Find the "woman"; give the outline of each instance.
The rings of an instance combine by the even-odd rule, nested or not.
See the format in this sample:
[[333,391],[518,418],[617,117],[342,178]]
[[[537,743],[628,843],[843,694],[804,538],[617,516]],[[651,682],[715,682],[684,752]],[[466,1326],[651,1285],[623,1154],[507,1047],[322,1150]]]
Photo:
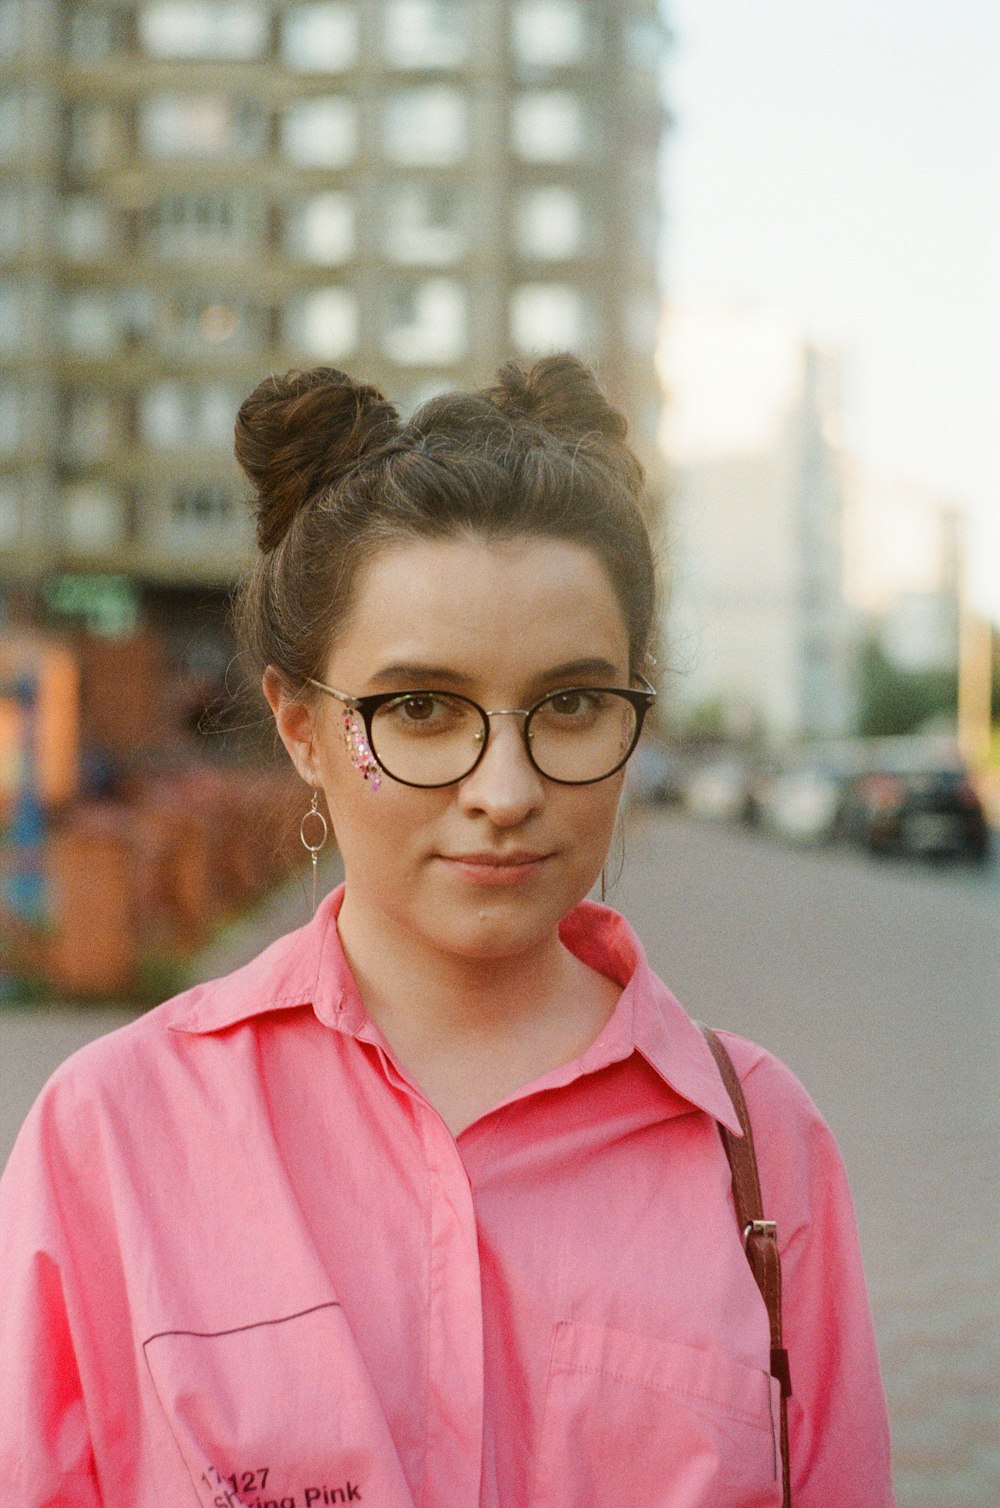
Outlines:
[[[718,1122],[738,1133],[734,1109],[704,1037],[649,969],[625,920],[584,899],[603,869],[628,758],[654,694],[646,681],[655,592],[638,465],[624,443],[625,425],[577,361],[562,357],[502,370],[493,389],[432,400],[406,425],[376,390],[328,369],[264,381],[240,409],[236,452],[257,493],[260,558],[243,588],[237,616],[283,741],[312,796],[303,840],[317,848],[329,813],[347,878],[305,926],[229,977],[198,987],[80,1053],[56,1074],[24,1129],[6,1179],[0,1455],[4,1501],[19,1504],[310,1508],[351,1501],[386,1508],[589,1508],[612,1503],[679,1508],[748,1508],[782,1503],[777,1379],[770,1375],[768,1316],[743,1252]],[[768,1216],[776,1221],[784,1265],[791,1488],[796,1508],[878,1508],[892,1502],[885,1414],[849,1196],[832,1137],[797,1081],[762,1049],[728,1038],[753,1119]]]

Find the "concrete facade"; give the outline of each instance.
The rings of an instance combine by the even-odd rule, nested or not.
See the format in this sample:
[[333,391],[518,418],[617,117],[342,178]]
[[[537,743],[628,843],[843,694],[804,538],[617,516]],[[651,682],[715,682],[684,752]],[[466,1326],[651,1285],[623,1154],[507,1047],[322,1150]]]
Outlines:
[[484,382],[505,357],[571,347],[593,362],[610,394],[630,415],[640,452],[652,459],[660,402],[653,368],[657,315],[657,156],[665,120],[659,81],[664,29],[653,0],[117,0],[0,0],[0,575],[117,571],[150,581],[226,584],[240,568],[251,536],[230,444],[237,405],[265,372],[325,362],[374,380],[406,409],[436,390]]
[[[850,688],[851,619],[844,599],[842,523],[844,492],[839,430],[839,369],[836,354],[734,315],[706,322],[696,371],[691,350],[699,344],[697,329],[688,324],[689,359],[668,367],[668,385],[676,384],[682,422],[674,429],[667,423],[666,445],[677,458],[670,504],[669,589],[664,635],[669,663],[677,672],[672,685],[681,718],[712,708],[732,733],[758,731],[775,738],[841,735],[850,729],[853,712]],[[741,364],[766,393],[730,394],[735,428],[727,434],[725,391]],[[711,426],[690,409],[684,386],[705,383],[704,404],[718,397],[718,422]]]

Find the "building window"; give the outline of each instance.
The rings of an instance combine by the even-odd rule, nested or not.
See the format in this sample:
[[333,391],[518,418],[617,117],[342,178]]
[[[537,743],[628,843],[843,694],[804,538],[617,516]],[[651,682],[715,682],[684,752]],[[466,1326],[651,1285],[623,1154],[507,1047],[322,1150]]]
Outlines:
[[460,260],[465,250],[465,234],[461,219],[461,199],[456,189],[448,184],[412,183],[398,186],[386,199],[384,243],[388,254],[398,263],[446,266]]
[[101,62],[120,49],[123,43],[124,10],[120,7],[96,3],[92,0],[83,0],[72,7],[68,14],[67,51],[73,62],[84,64]]
[[22,489],[16,479],[8,476],[0,476],[0,548],[13,548],[18,543],[23,505]]
[[225,524],[233,512],[234,500],[230,489],[221,484],[201,482],[189,482],[178,485],[171,495],[171,511],[178,524],[203,528]]
[[387,99],[384,123],[384,142],[387,156],[397,163],[426,166],[448,166],[459,162],[465,155],[467,139],[467,107],[464,95],[453,87],[443,85],[401,90]]
[[14,162],[21,156],[23,141],[24,98],[19,90],[2,90],[0,94],[0,162]]
[[10,382],[0,382],[0,455],[9,455],[15,453],[20,447],[22,435],[22,407],[23,397],[20,389]]
[[282,125],[282,148],[287,159],[303,166],[333,168],[347,166],[357,153],[357,114],[354,101],[338,96],[299,100],[285,111]]
[[449,363],[462,359],[467,347],[467,312],[465,287],[453,280],[438,278],[395,288],[390,297],[390,323],[385,335],[384,349],[392,359],[403,365]]
[[587,305],[582,291],[572,285],[563,283],[537,283],[523,285],[513,291],[510,300],[510,336],[516,349],[525,354],[543,353],[558,350],[580,350],[586,347],[591,336]]
[[315,265],[336,265],[353,257],[355,246],[355,228],[354,205],[350,195],[332,191],[308,196],[288,209],[285,220],[285,247],[288,254],[297,261]]
[[664,33],[662,24],[655,16],[631,18],[626,24],[624,30],[625,52],[629,68],[645,73],[655,73],[662,61],[664,48]]
[[252,204],[244,197],[225,193],[177,193],[165,195],[148,207],[146,214],[146,232],[150,249],[158,255],[186,257],[228,257],[242,255],[260,245],[262,227],[254,218]]
[[207,355],[217,350],[228,352],[242,350],[261,341],[260,321],[253,321],[245,305],[223,296],[216,299],[194,296],[182,296],[163,301],[157,326],[157,342],[160,349],[168,354]]
[[107,485],[96,481],[83,481],[67,487],[62,492],[62,509],[65,538],[68,545],[79,552],[100,551],[122,544],[124,534],[121,501],[117,493]]
[[0,57],[14,57],[22,50],[24,30],[23,28],[24,16],[23,0],[0,0]]
[[0,188],[0,254],[9,256],[17,254],[22,249],[24,237],[24,204],[21,192],[17,188],[6,186]]
[[250,103],[212,95],[160,95],[142,102],[140,109],[140,139],[144,151],[154,158],[187,158],[250,157],[260,152],[266,144],[266,121],[262,111]]
[[108,356],[117,349],[121,338],[121,323],[119,311],[114,294],[90,291],[73,293],[67,297],[63,310],[66,344],[72,353],[88,357]]
[[188,448],[225,451],[231,445],[234,420],[243,395],[220,383],[191,384],[165,380],[143,393],[140,405],[140,428],[143,439],[154,448],[167,450]]
[[517,201],[516,230],[518,248],[524,257],[541,260],[563,260],[579,256],[583,247],[583,213],[579,195],[566,186],[548,185],[522,191]]
[[585,143],[585,126],[582,102],[576,94],[561,90],[537,90],[522,94],[514,103],[511,121],[512,146],[519,157],[528,162],[570,162],[581,158]]
[[137,288],[111,292],[83,290],[67,295],[63,305],[63,321],[67,348],[76,355],[89,358],[102,358],[146,337],[152,325],[153,303],[149,295]]
[[339,359],[352,355],[357,348],[359,323],[357,301],[352,292],[339,286],[313,290],[289,299],[285,306],[284,341],[289,348],[299,354],[323,360]]
[[340,0],[323,0],[323,3],[299,4],[285,12],[282,33],[282,57],[287,67],[300,72],[339,72],[352,68],[358,59],[358,21],[355,7]]
[[267,8],[254,0],[151,0],[139,10],[138,25],[140,43],[145,53],[152,58],[173,59],[207,58],[240,61],[252,60],[266,53],[269,41]]
[[68,113],[68,133],[67,154],[69,166],[74,170],[85,172],[98,171],[120,162],[126,155],[127,139],[124,115],[107,103],[81,103],[71,107]]
[[635,292],[626,299],[623,306],[623,332],[626,345],[634,352],[651,357],[656,348],[659,328],[660,312],[655,294]]
[[445,393],[453,390],[455,383],[454,373],[422,374],[418,381],[400,391],[396,406],[403,420],[407,422],[420,407]]
[[114,424],[114,409],[111,399],[105,394],[78,390],[70,393],[67,401],[61,437],[62,453],[67,460],[79,464],[90,464],[105,455],[111,443]]
[[96,196],[87,194],[70,194],[63,199],[60,223],[60,237],[63,254],[72,261],[84,261],[102,256],[114,249],[116,238],[114,225],[107,204]]
[[8,354],[16,351],[21,345],[23,334],[23,301],[21,288],[9,281],[0,282],[0,353]]
[[512,42],[515,60],[526,67],[548,68],[577,66],[585,59],[587,47],[585,7],[577,0],[519,0],[512,11]]
[[466,7],[449,0],[387,0],[384,19],[384,49],[386,61],[392,66],[402,68],[434,68],[447,69],[459,67],[465,62],[468,48]]

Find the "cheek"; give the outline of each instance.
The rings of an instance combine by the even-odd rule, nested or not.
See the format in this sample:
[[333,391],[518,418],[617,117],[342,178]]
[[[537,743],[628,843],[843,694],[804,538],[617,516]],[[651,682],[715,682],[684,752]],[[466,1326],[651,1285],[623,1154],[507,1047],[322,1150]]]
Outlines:
[[570,833],[575,838],[580,851],[592,855],[597,853],[601,863],[612,838],[619,807],[623,780],[617,775],[599,786],[581,789],[576,802],[566,812],[565,821]]
[[400,785],[387,777],[366,779],[363,770],[352,767],[346,749],[341,749],[330,763],[334,766],[326,793],[333,829],[346,872],[353,871],[358,878],[363,871],[388,877],[402,869],[407,852],[413,852],[414,842],[437,814],[437,804],[421,798],[421,793]]

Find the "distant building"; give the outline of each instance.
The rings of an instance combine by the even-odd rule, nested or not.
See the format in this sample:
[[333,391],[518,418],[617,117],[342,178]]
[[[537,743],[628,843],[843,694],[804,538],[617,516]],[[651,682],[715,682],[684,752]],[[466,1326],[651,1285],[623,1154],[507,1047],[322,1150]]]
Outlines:
[[855,463],[849,477],[847,588],[851,602],[864,612],[885,653],[898,668],[906,671],[955,670],[958,662],[960,602],[964,547],[962,515],[954,503],[931,489],[908,480],[882,475]]
[[506,356],[571,347],[594,362],[611,394],[630,414],[640,451],[652,458],[660,404],[654,369],[657,310],[657,156],[664,120],[658,82],[664,29],[654,0],[213,0],[0,0],[0,575],[30,579],[44,573],[117,571],[148,582],[226,585],[243,564],[250,535],[230,442],[239,401],[266,371],[328,362],[368,376],[408,407],[437,389],[482,382]]
[[669,310],[663,333],[661,368],[669,401],[663,441],[673,470],[667,542],[669,588],[664,638],[668,663],[677,672],[669,683],[680,719],[711,711],[734,732],[760,731],[774,738],[842,734],[851,728],[853,713],[850,673],[851,627],[843,590],[843,490],[837,353],[808,344],[771,315],[713,308]]

